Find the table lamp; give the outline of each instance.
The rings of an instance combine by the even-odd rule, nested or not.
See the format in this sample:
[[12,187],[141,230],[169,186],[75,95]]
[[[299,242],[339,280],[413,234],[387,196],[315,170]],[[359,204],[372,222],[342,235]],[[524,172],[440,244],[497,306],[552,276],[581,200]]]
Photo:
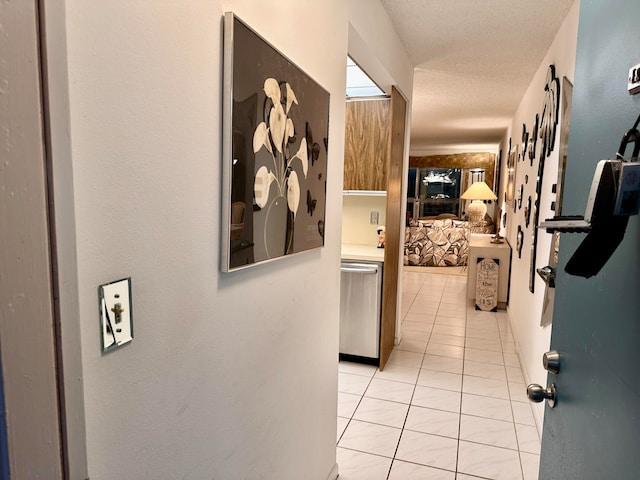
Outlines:
[[469,221],[471,223],[477,223],[482,221],[487,211],[487,206],[482,202],[485,200],[496,200],[497,196],[493,193],[487,184],[483,181],[479,181],[474,183],[465,191],[461,197],[464,200],[472,200],[468,207]]

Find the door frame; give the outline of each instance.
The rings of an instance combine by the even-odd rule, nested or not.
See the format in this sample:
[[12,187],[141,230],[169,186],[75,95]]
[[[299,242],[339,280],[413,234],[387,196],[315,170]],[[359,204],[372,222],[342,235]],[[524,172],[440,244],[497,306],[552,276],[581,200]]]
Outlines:
[[[6,113],[12,124],[17,124],[23,116],[25,105],[30,105],[32,133],[24,135],[23,143],[36,145],[27,156],[36,155],[42,159],[43,164],[12,161],[35,177],[38,184],[32,187],[43,194],[39,202],[21,218],[7,210],[10,227],[23,222],[41,225],[26,230],[33,239],[32,244],[18,252],[19,242],[13,242],[7,249],[7,259],[19,252],[30,262],[37,257],[41,272],[37,280],[29,279],[30,283],[39,283],[38,292],[33,298],[42,305],[41,311],[49,311],[49,327],[36,326],[30,332],[31,322],[23,322],[22,337],[7,339],[6,328],[1,329],[6,344],[15,342],[18,348],[3,348],[5,394],[8,398],[12,389],[24,389],[15,375],[15,371],[23,371],[25,359],[29,362],[28,368],[38,375],[42,369],[48,372],[49,379],[43,389],[48,397],[46,401],[58,407],[46,409],[51,436],[57,445],[44,455],[22,446],[33,446],[33,435],[21,446],[13,444],[12,433],[8,434],[8,445],[13,474],[20,476],[20,468],[27,466],[34,472],[57,458],[63,479],[87,479],[87,462],[79,314],[74,202],[71,150],[65,14],[64,0],[33,0],[29,2],[10,2],[3,5],[0,17],[20,19],[20,27],[27,25],[23,34],[15,27],[7,37],[7,49],[0,52],[7,64],[16,63],[6,72],[14,85],[32,85],[21,94],[15,95]],[[42,431],[42,426],[33,422],[32,415],[21,415],[13,399],[13,407],[7,404],[7,423],[12,432]],[[37,340],[40,334],[39,344],[51,351],[42,356],[37,367],[31,360],[36,351],[20,354],[20,350]],[[14,68],[27,55],[33,63],[31,68]],[[26,399],[32,401],[35,384]],[[8,28],[14,22],[5,22]]]

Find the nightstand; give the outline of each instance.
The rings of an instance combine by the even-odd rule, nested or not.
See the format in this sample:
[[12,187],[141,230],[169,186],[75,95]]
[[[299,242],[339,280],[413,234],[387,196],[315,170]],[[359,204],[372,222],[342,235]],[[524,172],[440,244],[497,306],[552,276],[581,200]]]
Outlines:
[[467,299],[474,299],[476,290],[477,266],[478,258],[489,258],[497,260],[499,268],[498,273],[498,307],[504,309],[508,301],[510,269],[511,253],[511,248],[504,238],[504,243],[498,244],[491,243],[492,234],[471,234],[469,244],[467,295]]

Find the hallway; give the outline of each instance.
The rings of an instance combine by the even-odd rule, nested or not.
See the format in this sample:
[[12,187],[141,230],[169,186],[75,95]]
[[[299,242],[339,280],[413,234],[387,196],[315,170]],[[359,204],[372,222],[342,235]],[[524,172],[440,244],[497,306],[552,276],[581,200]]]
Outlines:
[[402,323],[403,340],[394,350],[384,371],[365,365],[343,362],[339,363],[338,432],[337,455],[341,480],[410,480],[537,479],[540,443],[531,407],[525,392],[524,380],[515,351],[514,341],[505,311],[496,313],[476,311],[466,297],[466,275],[447,275],[404,270],[403,274]]

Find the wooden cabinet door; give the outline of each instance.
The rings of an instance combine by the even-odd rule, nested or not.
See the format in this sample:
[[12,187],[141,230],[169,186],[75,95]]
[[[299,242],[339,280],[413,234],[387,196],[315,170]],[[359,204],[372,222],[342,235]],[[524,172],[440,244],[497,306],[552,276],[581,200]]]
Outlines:
[[379,99],[357,100],[348,101],[346,105],[345,124],[344,190],[372,190],[385,191],[387,187],[387,169],[390,133],[390,99]]

